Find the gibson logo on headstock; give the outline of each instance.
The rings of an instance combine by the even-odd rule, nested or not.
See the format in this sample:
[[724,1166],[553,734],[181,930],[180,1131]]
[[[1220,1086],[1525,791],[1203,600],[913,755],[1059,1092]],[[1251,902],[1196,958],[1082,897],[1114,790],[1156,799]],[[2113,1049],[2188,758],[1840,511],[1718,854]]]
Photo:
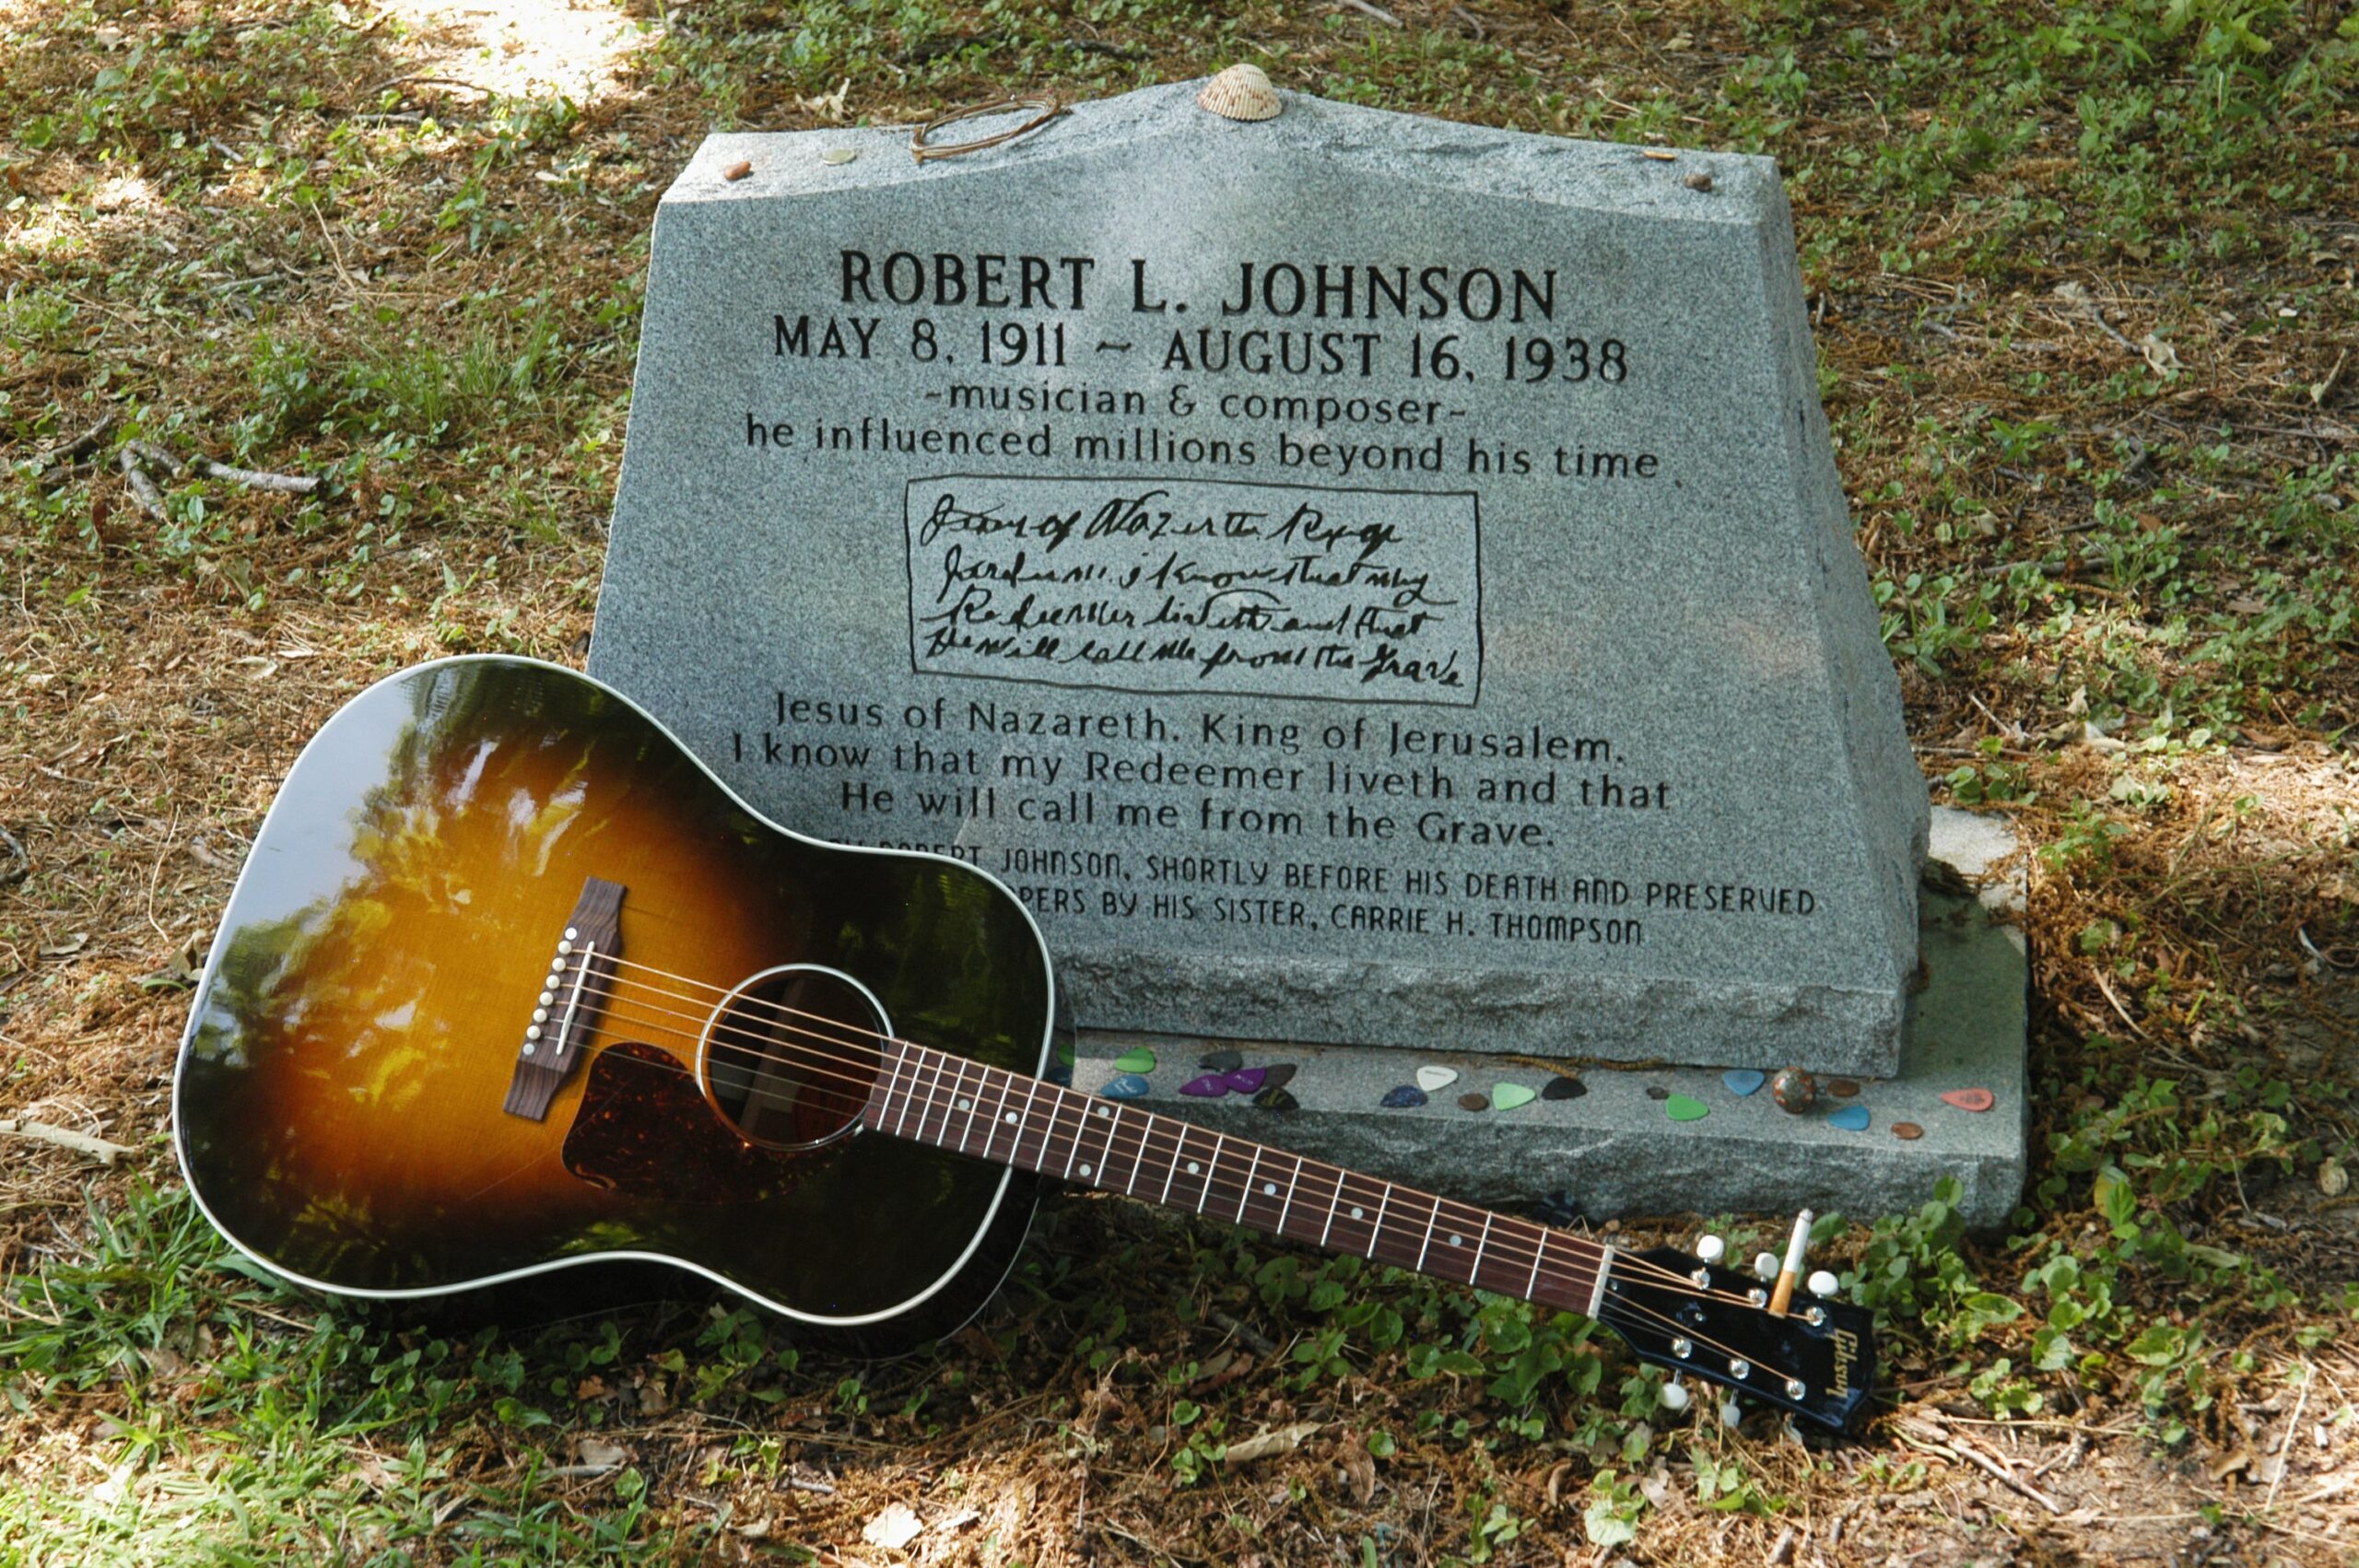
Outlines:
[[1859,1337],[1850,1330],[1837,1329],[1834,1334],[1834,1370],[1833,1391],[1837,1398],[1850,1393],[1849,1374],[1859,1350]]

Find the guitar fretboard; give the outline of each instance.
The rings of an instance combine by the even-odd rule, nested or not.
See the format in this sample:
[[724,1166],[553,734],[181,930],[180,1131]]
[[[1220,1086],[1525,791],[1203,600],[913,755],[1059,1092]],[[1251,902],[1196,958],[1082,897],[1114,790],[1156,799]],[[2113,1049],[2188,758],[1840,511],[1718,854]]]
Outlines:
[[880,1080],[862,1116],[873,1130],[1203,1215],[1285,1238],[1594,1316],[1602,1300],[1613,1249],[1569,1234],[1108,1100],[907,1042],[886,1050]]

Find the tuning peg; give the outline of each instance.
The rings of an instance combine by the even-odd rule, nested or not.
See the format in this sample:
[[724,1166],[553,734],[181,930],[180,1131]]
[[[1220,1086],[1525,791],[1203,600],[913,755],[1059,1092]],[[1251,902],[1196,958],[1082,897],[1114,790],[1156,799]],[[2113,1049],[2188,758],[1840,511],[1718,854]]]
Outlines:
[[1691,1394],[1674,1374],[1664,1385],[1659,1393],[1659,1400],[1662,1408],[1674,1413],[1685,1410],[1692,1402]]
[[1779,1272],[1779,1258],[1775,1253],[1764,1251],[1756,1255],[1754,1264],[1754,1271],[1763,1280],[1774,1280]]
[[1719,1263],[1726,1254],[1726,1245],[1723,1239],[1717,1235],[1706,1234],[1699,1238],[1695,1248],[1695,1254],[1698,1259],[1708,1264]]
[[1827,1297],[1835,1295],[1839,1288],[1839,1281],[1837,1276],[1828,1270],[1819,1270],[1812,1272],[1807,1280],[1806,1288],[1813,1296]]
[[1719,1408],[1719,1418],[1724,1425],[1732,1428],[1739,1426],[1743,1419],[1743,1411],[1737,1398],[1731,1395],[1723,1399]]

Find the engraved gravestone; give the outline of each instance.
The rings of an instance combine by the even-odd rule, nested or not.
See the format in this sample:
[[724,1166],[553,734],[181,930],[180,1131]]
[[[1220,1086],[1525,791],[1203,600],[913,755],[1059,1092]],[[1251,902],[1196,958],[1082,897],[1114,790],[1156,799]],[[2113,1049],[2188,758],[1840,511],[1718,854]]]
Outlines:
[[1239,124],[1205,113],[1181,85],[1088,105],[1005,146],[919,166],[898,133],[850,131],[711,136],[660,205],[628,443],[590,668],[646,705],[762,811],[806,834],[954,854],[1003,877],[1038,915],[1078,1022],[1092,1028],[1891,1074],[1915,959],[1927,805],[1830,453],[1783,192],[1767,159],[1567,142],[1288,97],[1277,120]]

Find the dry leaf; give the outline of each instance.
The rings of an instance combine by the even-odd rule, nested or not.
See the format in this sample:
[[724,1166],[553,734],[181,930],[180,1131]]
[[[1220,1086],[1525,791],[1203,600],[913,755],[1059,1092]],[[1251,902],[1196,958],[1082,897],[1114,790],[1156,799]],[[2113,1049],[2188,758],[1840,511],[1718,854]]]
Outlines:
[[1226,1445],[1223,1457],[1227,1463],[1247,1463],[1298,1449],[1307,1438],[1320,1430],[1320,1423],[1305,1422],[1291,1423]]
[[623,1445],[591,1436],[584,1436],[578,1442],[578,1461],[586,1468],[618,1469],[629,1458],[629,1450]]
[[1377,1481],[1374,1461],[1361,1434],[1356,1431],[1347,1431],[1338,1445],[1337,1458],[1345,1485],[1355,1504],[1364,1506],[1371,1500]]
[[2150,368],[2165,380],[2176,380],[2180,370],[2179,357],[2173,347],[2151,332],[2141,337],[2137,345]]
[[900,1550],[923,1530],[923,1524],[909,1506],[896,1502],[867,1521],[862,1531],[863,1539],[872,1545],[887,1550]]

